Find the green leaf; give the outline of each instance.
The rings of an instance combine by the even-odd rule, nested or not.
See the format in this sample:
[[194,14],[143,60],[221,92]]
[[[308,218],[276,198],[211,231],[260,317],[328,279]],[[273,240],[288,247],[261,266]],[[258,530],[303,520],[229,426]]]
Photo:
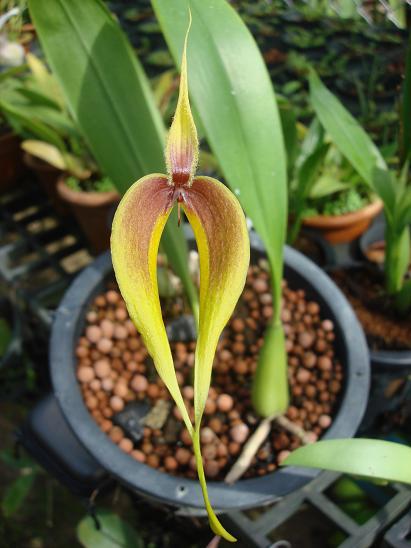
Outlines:
[[[176,64],[180,62],[189,9],[192,14],[192,28],[188,45],[189,86],[190,96],[208,141],[228,184],[239,200],[246,213],[251,219],[264,244],[270,264],[274,306],[274,325],[278,324],[280,316],[281,287],[283,270],[283,248],[285,240],[287,215],[287,162],[283,139],[281,122],[272,84],[263,59],[252,36],[239,16],[226,0],[152,0],[152,4]],[[256,387],[255,392],[261,400],[259,408],[269,415],[280,410],[284,412],[288,396],[287,385],[283,383],[268,391]],[[268,351],[264,353],[265,365],[260,360],[259,367],[265,370],[277,368],[282,372],[285,368],[285,357],[284,338],[278,337],[281,348],[275,348],[275,355],[270,356]],[[264,374],[256,377],[264,383]],[[273,345],[269,344],[267,348],[274,353]]]
[[384,159],[377,148],[367,134],[354,118],[345,108],[342,104],[323,84],[315,72],[311,69],[309,78],[310,90],[310,96],[313,107],[321,123],[326,131],[330,136],[333,142],[362,178],[366,182],[373,188],[374,184],[373,176],[375,168],[387,169]]
[[26,72],[27,68],[26,64],[22,65],[21,65],[14,67],[12,67],[2,71],[0,74],[0,83],[8,79],[9,78],[20,74]]
[[399,229],[405,228],[406,226],[411,224],[411,187],[407,187],[402,194],[401,198],[398,205],[397,221],[398,223]]
[[26,60],[32,74],[32,79],[38,89],[51,100],[60,106],[61,109],[65,109],[65,101],[61,90],[55,78],[48,70],[44,63],[32,53],[28,53],[26,56]]
[[[122,194],[136,180],[147,174],[164,171],[164,139],[165,131],[145,74],[129,43],[111,14],[100,0],[85,2],[81,0],[57,0],[51,4],[48,0],[29,0],[30,13],[49,63],[61,87],[69,108],[86,139],[102,172],[108,176]],[[178,230],[175,214],[174,221],[168,223],[166,230],[169,235],[164,247],[175,272],[183,280],[194,309],[198,306],[197,296],[188,273],[187,247],[182,230]],[[186,260],[180,260],[183,254]]]
[[326,440],[302,447],[294,451],[282,464],[289,466],[298,466],[328,470],[361,476],[366,478],[411,484],[411,448],[399,444],[381,440],[369,439],[341,439],[339,440]]
[[276,303],[280,298],[287,210],[287,192],[286,159],[281,126],[276,100],[265,64],[251,35],[233,8],[224,0],[207,1],[201,0],[151,0],[165,37],[176,63],[180,62],[190,5],[192,16],[192,28],[188,45],[189,86],[190,95],[214,154],[230,187],[237,196],[265,244],[273,273]]
[[24,117],[28,120],[31,119],[43,124],[53,131],[57,132],[61,138],[70,137],[81,138],[78,130],[70,119],[63,113],[53,108],[39,103],[39,99],[31,90],[24,90],[21,94],[30,99],[32,99],[24,104],[13,104],[14,108]]
[[318,187],[320,185],[318,176],[326,154],[328,150],[328,145],[324,144],[315,149],[312,154],[306,157],[299,170],[298,175],[298,180],[297,195],[304,201],[308,196],[313,197],[322,193],[317,191],[317,195],[314,191],[314,187]]
[[127,522],[123,520],[117,515],[107,510],[97,510],[96,516],[100,526],[100,530],[96,528],[95,521],[89,516],[84,517],[79,523],[77,527],[77,537],[80,543],[86,548],[143,548],[144,544],[140,536]]
[[65,150],[66,148],[64,142],[57,131],[49,127],[44,123],[34,117],[30,117],[29,110],[18,108],[20,107],[13,104],[8,104],[0,99],[0,107],[9,123],[19,135],[27,135],[44,141],[54,145],[60,150]]
[[398,293],[403,286],[405,273],[408,271],[410,260],[410,230],[408,225],[401,229],[398,225],[393,225],[387,223],[385,234],[385,244],[386,244],[384,265],[385,283],[388,293],[394,295]]
[[377,168],[375,168],[373,173],[374,189],[384,203],[385,208],[385,212],[388,222],[392,224],[394,222],[396,213],[396,190],[394,177],[392,173],[388,171]]
[[290,102],[285,99],[277,97],[280,116],[287,158],[287,169],[289,174],[292,174],[298,152],[297,118],[294,110]]
[[[404,282],[402,289],[396,294],[395,300],[395,307],[397,311],[401,314],[406,314],[411,308],[411,280],[409,279]],[[408,257],[409,260],[409,254]]]
[[330,174],[325,173],[325,174],[316,179],[313,185],[310,190],[309,195],[310,199],[320,199],[342,191],[350,189],[353,185],[348,181],[344,182],[335,178],[335,177]]
[[86,2],[79,0],[57,0],[51,4],[46,0],[29,0],[30,12],[43,48],[52,70],[60,84],[70,109],[87,139],[99,165],[122,193],[137,179],[147,174],[164,171],[163,153],[164,143],[164,129],[142,69],[129,43],[111,14],[100,1]]
[[6,490],[1,503],[2,512],[6,518],[11,516],[20,508],[30,491],[36,475],[32,472],[28,473],[23,472]]
[[297,165],[300,166],[307,157],[314,153],[314,151],[324,144],[324,140],[325,134],[324,130],[318,119],[319,118],[314,118],[305,134],[301,147],[300,153],[298,158]]

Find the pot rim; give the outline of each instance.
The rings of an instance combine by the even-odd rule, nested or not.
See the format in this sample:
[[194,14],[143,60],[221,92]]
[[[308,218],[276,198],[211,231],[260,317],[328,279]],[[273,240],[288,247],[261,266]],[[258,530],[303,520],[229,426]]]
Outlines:
[[113,204],[120,200],[120,196],[118,192],[114,190],[113,191],[95,192],[76,191],[69,188],[66,184],[67,175],[63,174],[58,178],[57,185],[57,190],[59,194],[63,199],[72,204],[84,206],[93,206],[95,207]]
[[336,228],[340,228],[373,218],[383,209],[383,202],[378,198],[359,210],[341,215],[317,215],[304,218],[302,223],[306,226],[329,229]]
[[[75,435],[100,464],[111,474],[136,491],[145,496],[170,505],[204,508],[199,481],[172,476],[138,462],[122,451],[104,434],[89,413],[82,398],[75,372],[74,345],[80,333],[80,324],[84,318],[86,307],[112,269],[110,253],[108,252],[99,257],[76,278],[66,293],[56,313],[50,340],[50,369],[55,394],[63,413]],[[346,359],[345,390],[332,425],[322,438],[344,438],[355,434],[365,411],[370,383],[370,373],[368,349],[362,329],[347,300],[327,275],[315,264],[297,251],[285,246],[285,263],[290,272],[303,279],[311,292],[317,295],[317,299],[327,310],[335,320],[337,338]],[[237,510],[259,506],[272,502],[307,483],[319,474],[319,470],[291,467],[280,469],[265,476],[240,480],[233,485],[228,485],[223,482],[208,482],[209,494],[214,507],[219,510]],[[255,233],[250,232],[251,248],[260,254],[265,253],[261,241]]]

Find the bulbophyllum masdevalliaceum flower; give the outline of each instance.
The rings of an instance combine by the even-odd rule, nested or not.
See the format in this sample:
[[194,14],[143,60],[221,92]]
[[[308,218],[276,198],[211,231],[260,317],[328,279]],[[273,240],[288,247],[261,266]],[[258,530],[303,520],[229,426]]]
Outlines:
[[[243,212],[236,198],[221,182],[209,177],[195,176],[198,157],[197,133],[190,107],[188,94],[186,53],[188,30],[183,51],[179,96],[175,115],[169,133],[166,149],[166,160],[168,175],[160,174],[147,175],[133,184],[120,202],[112,224],[111,246],[114,271],[122,294],[133,322],[141,334],[159,375],[166,385],[181,413],[185,424],[192,438],[198,474],[211,527],[215,533],[230,541],[237,540],[223,528],[212,509],[207,490],[200,447],[200,425],[210,385],[213,359],[220,334],[227,322],[244,287],[249,260],[249,240]],[[191,421],[181,394],[162,317],[157,282],[157,253],[162,232],[172,209],[176,205],[183,209],[193,229],[198,248],[200,267],[200,296],[199,321],[194,370],[194,425]]]

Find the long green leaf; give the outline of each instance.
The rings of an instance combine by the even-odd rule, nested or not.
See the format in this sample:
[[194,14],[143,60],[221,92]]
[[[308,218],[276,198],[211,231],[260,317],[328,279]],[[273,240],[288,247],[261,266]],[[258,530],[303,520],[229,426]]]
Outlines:
[[411,225],[411,187],[407,187],[409,188],[405,189],[401,196],[401,200],[398,206],[398,220],[397,220],[399,228],[402,229],[406,227],[407,225]]
[[283,463],[282,465],[318,468],[356,475],[374,479],[379,479],[396,482],[411,483],[411,448],[395,443],[372,439],[341,439],[339,440],[326,440],[302,447],[293,452]]
[[[122,193],[136,180],[149,173],[164,171],[164,128],[145,75],[129,43],[111,14],[100,0],[56,0],[51,3],[47,0],[29,0],[30,13],[49,63],[63,91],[70,110],[83,133],[102,171],[107,174]],[[166,232],[174,231],[165,246],[168,257],[176,272],[186,285],[187,293],[192,299],[193,308],[197,308],[197,297],[188,273],[187,246],[182,231],[177,229],[176,215],[167,225]]]
[[[253,392],[254,405],[257,412],[265,416],[285,412],[288,400],[288,387],[282,382],[274,383],[271,390],[266,389],[267,378],[286,378],[287,363],[280,319],[281,284],[283,269],[283,248],[285,239],[287,212],[287,163],[283,139],[281,122],[273,89],[264,61],[252,36],[238,15],[226,0],[152,0],[156,15],[176,63],[180,61],[187,22],[190,7],[192,14],[192,27],[188,48],[189,84],[191,98],[209,143],[217,159],[227,182],[237,197],[264,242],[271,269],[274,304],[274,321],[268,330],[266,349],[261,352],[258,367],[263,373],[256,376]],[[274,349],[271,341],[276,333],[276,339],[281,346]]]
[[209,142],[229,185],[236,195],[264,241],[274,274],[277,302],[281,293],[282,257],[285,234],[287,211],[286,159],[281,124],[272,85],[263,60],[251,35],[233,8],[224,0],[151,0],[174,60],[179,64],[188,17],[188,9],[191,8],[193,21],[188,48],[188,57],[190,94]]
[[17,106],[4,102],[0,99],[0,108],[8,122],[19,135],[35,137],[45,141],[54,145],[60,150],[65,150],[65,146],[64,142],[60,136],[56,131],[37,119],[29,116],[29,112],[23,111]]
[[395,219],[396,213],[396,183],[397,183],[392,172],[383,169],[375,168],[373,172],[373,176],[374,188],[377,193],[384,203],[385,207],[385,214],[388,221],[392,226]]
[[155,107],[143,72],[128,42],[110,13],[99,0],[57,0],[51,4],[46,0],[29,0],[29,6],[31,15],[51,68],[61,85],[70,109],[87,139],[98,163],[123,193],[133,181],[146,174],[164,170],[163,159],[163,129],[160,117]]
[[290,102],[280,97],[277,97],[285,148],[287,159],[287,166],[288,176],[291,177],[294,167],[298,152],[298,143],[297,120],[295,112]]
[[342,104],[323,84],[315,72],[311,71],[309,76],[310,92],[310,96],[313,107],[321,123],[330,136],[333,142],[363,179],[372,187],[374,186],[373,173],[375,168],[387,169],[384,159],[377,148],[367,134],[354,118],[345,108]]

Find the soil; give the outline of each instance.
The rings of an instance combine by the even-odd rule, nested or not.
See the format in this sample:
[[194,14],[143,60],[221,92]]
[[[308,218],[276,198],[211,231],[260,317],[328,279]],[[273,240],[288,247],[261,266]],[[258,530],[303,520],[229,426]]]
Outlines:
[[381,273],[371,268],[356,268],[348,270],[338,270],[331,273],[332,278],[344,293],[352,306],[365,331],[369,346],[373,351],[386,350],[411,350],[411,318],[409,314],[402,317],[397,315],[392,301],[386,294],[383,284],[383,278]]
[[308,257],[314,262],[320,266],[324,266],[327,262],[328,258],[324,249],[318,242],[315,238],[310,235],[306,234],[300,232],[297,239],[292,245],[296,249]]
[[[187,430],[183,426],[180,413],[173,403],[164,385],[157,375],[140,336],[129,318],[123,301],[117,289],[113,286],[104,293],[96,297],[87,313],[85,329],[76,349],[78,360],[77,376],[86,405],[101,428],[119,447],[136,459],[162,471],[196,479],[195,463]],[[250,387],[265,327],[272,316],[272,303],[267,272],[263,263],[249,268],[246,286],[234,313],[219,342],[214,364],[212,381],[201,429],[202,450],[207,478],[223,479],[238,457],[244,444],[259,422],[251,406]],[[303,290],[291,290],[284,281],[282,320],[285,326],[291,393],[291,404],[286,415],[296,425],[302,427],[314,441],[331,425],[343,384],[342,367],[334,353],[333,342],[335,337],[333,322],[322,316],[319,304],[307,300]],[[257,453],[244,477],[262,476],[275,470],[283,458],[302,443],[299,438],[273,423],[270,435]],[[189,413],[193,416],[193,373],[195,342],[171,342],[177,376]],[[148,403],[152,410],[145,418],[139,442],[136,433],[118,426],[122,413],[139,412],[135,402]],[[167,316],[179,316],[184,310],[184,300],[174,299],[167,309]]]

